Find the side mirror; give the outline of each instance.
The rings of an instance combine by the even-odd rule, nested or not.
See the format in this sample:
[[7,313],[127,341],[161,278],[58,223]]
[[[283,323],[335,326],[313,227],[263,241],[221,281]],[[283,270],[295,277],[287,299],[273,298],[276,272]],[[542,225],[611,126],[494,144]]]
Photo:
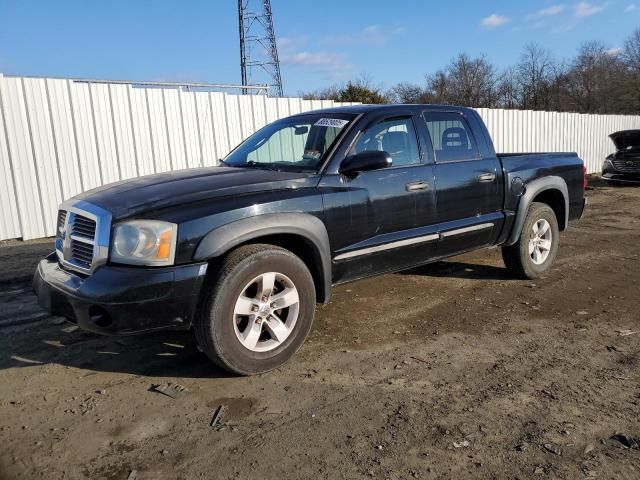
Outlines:
[[392,165],[392,158],[388,152],[375,150],[373,151],[364,151],[346,158],[342,163],[340,169],[340,174],[351,175],[365,171],[376,170],[389,167]]

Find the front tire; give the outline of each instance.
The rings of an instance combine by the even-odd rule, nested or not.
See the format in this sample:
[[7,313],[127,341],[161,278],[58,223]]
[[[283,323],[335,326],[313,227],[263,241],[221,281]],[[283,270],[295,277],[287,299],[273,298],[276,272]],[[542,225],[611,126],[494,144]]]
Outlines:
[[216,277],[206,284],[200,311],[194,326],[195,335],[200,346],[206,355],[219,366],[236,374],[251,375],[267,372],[284,364],[302,345],[312,326],[316,300],[313,278],[303,261],[288,250],[268,244],[255,244],[241,247],[231,253],[222,261]]
[[519,239],[514,245],[503,247],[502,252],[503,259],[508,270],[518,278],[527,279],[533,279],[538,278],[547,272],[551,267],[557,255],[559,243],[559,229],[557,219],[553,210],[546,204],[534,202],[530,207]]

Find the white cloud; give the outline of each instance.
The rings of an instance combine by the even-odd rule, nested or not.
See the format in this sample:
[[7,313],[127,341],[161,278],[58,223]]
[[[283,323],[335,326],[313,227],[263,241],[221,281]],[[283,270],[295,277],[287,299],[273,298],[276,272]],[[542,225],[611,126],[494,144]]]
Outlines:
[[623,10],[628,13],[633,11],[637,8],[635,4],[630,4]]
[[280,59],[282,63],[294,65],[328,65],[341,62],[345,59],[343,54],[332,53],[324,51],[312,52],[302,51],[290,54],[283,54]]
[[615,47],[617,48],[611,48],[606,51],[607,54],[614,57],[620,55],[623,51],[623,49],[619,47]]
[[406,33],[406,28],[402,26],[392,27],[388,27],[376,24],[366,26],[357,32],[347,34],[329,35],[325,35],[318,40],[318,43],[324,46],[336,47],[355,46],[353,45],[376,46],[386,44],[395,37]]
[[328,35],[320,37],[312,37],[305,35],[278,38],[279,57],[282,64],[294,68],[307,69],[329,81],[341,81],[349,78],[353,75],[354,66],[349,58],[348,49],[352,47],[363,46],[368,47],[382,45],[407,32],[404,26],[386,26],[378,24],[371,24],[352,33]]
[[596,5],[589,2],[580,2],[574,6],[574,16],[578,18],[582,18],[594,15],[604,10],[609,4],[600,4]]
[[491,29],[496,28],[505,24],[509,22],[510,20],[508,17],[494,13],[486,17],[481,20],[481,25],[486,28]]
[[350,63],[346,54],[341,52],[333,52],[325,49],[317,50],[312,50],[309,46],[309,39],[306,35],[294,37],[279,37],[278,41],[279,57],[282,64],[294,68],[308,69],[315,74],[319,75],[323,80],[332,81],[342,80],[351,75],[353,67]]
[[527,15],[527,19],[538,19],[544,17],[548,17],[555,16],[565,11],[566,7],[564,4],[556,4],[558,5],[553,5],[546,8],[540,10],[534,13]]
[[547,8],[543,9],[538,12],[540,16],[551,16],[556,15],[564,11],[565,9],[565,5],[561,4],[557,5],[554,5]]

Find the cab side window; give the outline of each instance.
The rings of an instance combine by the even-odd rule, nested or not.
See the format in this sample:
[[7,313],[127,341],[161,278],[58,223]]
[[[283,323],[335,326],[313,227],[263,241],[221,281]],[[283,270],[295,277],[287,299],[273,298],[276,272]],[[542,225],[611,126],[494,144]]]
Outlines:
[[416,164],[420,163],[420,157],[415,129],[411,117],[404,117],[400,118],[387,119],[370,127],[360,134],[357,141],[350,151],[350,156],[365,151],[386,151],[392,157],[392,166],[398,166]]
[[423,117],[427,126],[433,145],[437,162],[445,162],[471,160],[480,158],[477,145],[470,128],[466,120],[461,114],[453,112],[424,112]]

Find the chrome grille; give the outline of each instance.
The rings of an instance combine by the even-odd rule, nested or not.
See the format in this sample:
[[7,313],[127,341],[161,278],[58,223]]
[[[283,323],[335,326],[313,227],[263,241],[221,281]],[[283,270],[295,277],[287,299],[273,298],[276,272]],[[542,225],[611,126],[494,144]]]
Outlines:
[[616,170],[627,173],[640,173],[640,159],[630,160],[632,159],[613,159],[612,162],[613,165]]
[[[60,230],[61,244],[60,250],[62,254],[63,263],[79,271],[88,272],[92,269],[95,247],[94,242],[96,231],[96,221],[75,211],[69,211],[64,215],[65,221],[63,228]],[[63,215],[59,214],[59,220]]]
[[72,223],[70,224],[72,237],[76,236],[84,238],[91,240],[95,240],[96,223],[95,221],[86,217],[76,214],[73,217]]
[[55,245],[56,251],[62,251],[63,247],[63,236],[66,227],[67,213],[69,213],[65,210],[59,210],[58,212]]
[[59,262],[63,267],[86,274],[90,274],[98,267],[107,262],[110,237],[111,213],[93,204],[82,201],[69,201],[62,204],[58,212],[56,240],[55,244]]
[[93,259],[94,245],[72,238],[70,248],[71,252],[71,256],[70,261],[75,264],[84,268],[90,268],[92,264]]
[[58,214],[57,223],[57,232],[56,236],[59,237],[61,233],[65,226],[66,221],[67,211],[63,210],[59,210]]

